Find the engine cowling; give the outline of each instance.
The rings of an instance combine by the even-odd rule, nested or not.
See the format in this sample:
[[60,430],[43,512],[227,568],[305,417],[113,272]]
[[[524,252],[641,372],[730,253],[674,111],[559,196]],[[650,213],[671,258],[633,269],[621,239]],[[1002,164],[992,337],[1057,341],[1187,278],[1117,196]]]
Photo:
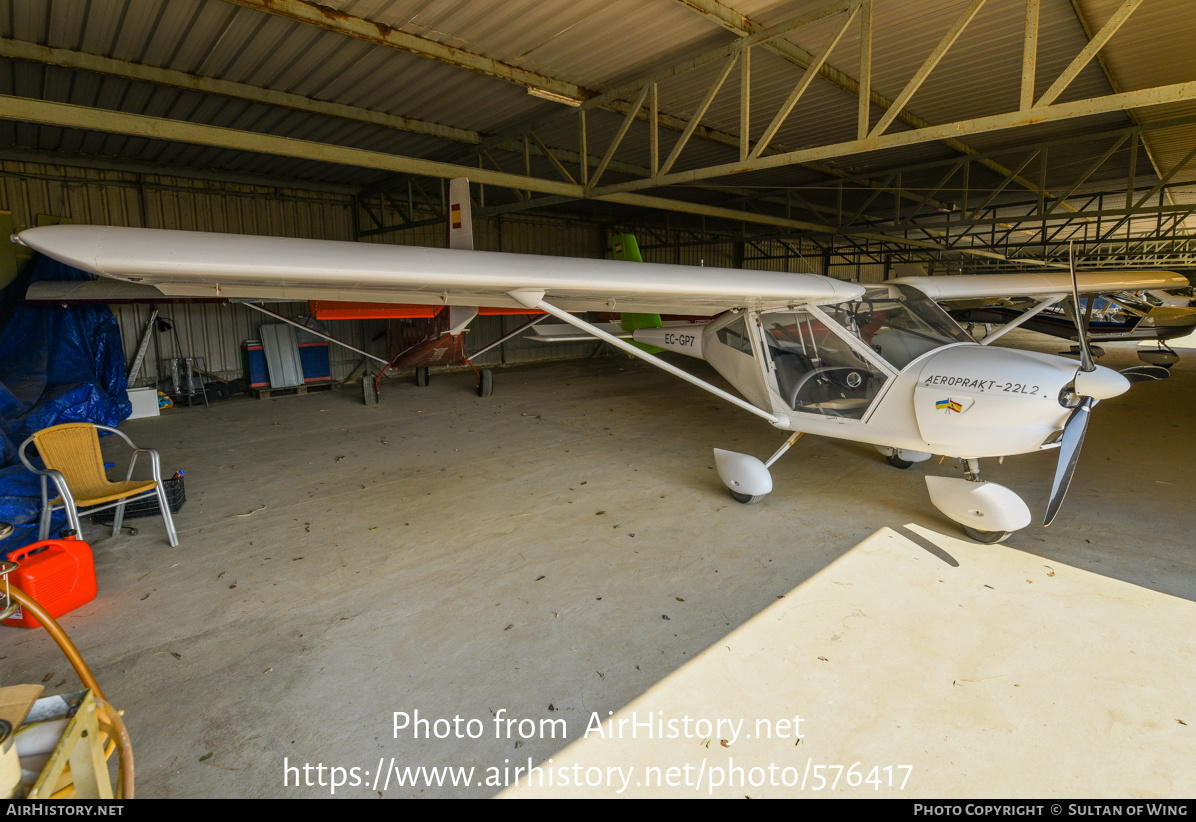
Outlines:
[[[1052,434],[1062,429],[1072,410],[1060,401],[1061,393],[1075,382],[1078,366],[1074,360],[1037,352],[973,345],[950,346],[928,358],[924,364],[913,397],[916,418],[921,434],[934,453],[976,458],[1032,452],[1039,449]],[[1091,380],[1107,387],[1106,396],[1117,395],[1120,384],[1129,385],[1116,371],[1099,366]]]

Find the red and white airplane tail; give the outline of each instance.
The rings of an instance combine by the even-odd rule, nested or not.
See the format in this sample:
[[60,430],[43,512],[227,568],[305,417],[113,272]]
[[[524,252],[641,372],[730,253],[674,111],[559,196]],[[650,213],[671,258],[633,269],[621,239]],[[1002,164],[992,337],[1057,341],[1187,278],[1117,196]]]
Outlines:
[[474,250],[474,246],[469,189],[469,182],[467,178],[462,177],[450,180],[448,201],[449,205],[448,214],[448,248],[455,249]]

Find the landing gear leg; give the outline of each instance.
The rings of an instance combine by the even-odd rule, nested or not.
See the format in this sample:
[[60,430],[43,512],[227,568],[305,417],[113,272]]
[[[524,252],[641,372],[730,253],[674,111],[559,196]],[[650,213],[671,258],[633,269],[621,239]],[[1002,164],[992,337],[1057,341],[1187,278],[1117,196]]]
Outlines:
[[967,459],[965,463],[966,464],[965,477],[969,482],[981,482],[980,476],[979,463],[977,459]]
[[804,434],[804,432],[797,432],[787,439],[783,444],[765,463],[765,468],[769,467],[773,464],[795,444]]

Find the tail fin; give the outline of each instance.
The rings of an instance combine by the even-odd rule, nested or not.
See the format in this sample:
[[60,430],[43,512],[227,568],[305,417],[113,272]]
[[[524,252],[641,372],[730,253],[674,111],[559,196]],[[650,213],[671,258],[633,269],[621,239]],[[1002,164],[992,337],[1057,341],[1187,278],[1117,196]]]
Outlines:
[[462,177],[451,179],[449,185],[448,248],[453,249],[473,250],[474,246],[468,178]]
[[[612,259],[636,262],[643,262],[636,238],[633,234],[617,234],[612,237],[611,243]],[[644,328],[657,328],[662,327],[662,321],[659,314],[623,313],[620,318],[622,329],[627,332],[633,332],[637,329]],[[664,350],[656,346],[633,342],[633,344],[649,353],[659,353]]]
[[613,259],[620,260],[638,262],[643,262],[638,246],[637,240],[633,234],[618,234],[612,236],[611,245]]
[[[468,177],[452,178],[449,183],[448,202],[448,248],[453,249],[474,250],[469,183]],[[449,309],[448,328],[445,333],[454,336],[462,334],[470,323],[479,313],[479,307],[451,305]]]

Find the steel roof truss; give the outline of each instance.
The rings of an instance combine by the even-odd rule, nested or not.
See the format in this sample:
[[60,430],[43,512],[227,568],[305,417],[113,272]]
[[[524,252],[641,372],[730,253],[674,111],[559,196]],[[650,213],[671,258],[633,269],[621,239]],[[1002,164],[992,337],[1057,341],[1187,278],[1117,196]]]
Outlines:
[[900,113],[925,80],[984,4],[985,0],[972,0],[967,6],[911,79],[892,105],[869,134],[870,137],[880,137]]
[[603,158],[595,169],[592,177],[587,184],[587,190],[591,192],[612,159],[614,154],[639,110],[642,106],[649,90],[648,86],[644,88],[640,92],[635,102],[624,118],[617,132],[613,137]]
[[[829,36],[821,51],[815,59],[804,71],[801,77],[777,112],[755,147],[748,155],[748,160],[754,160],[765,150],[802,95],[816,76],[818,72],[853,20],[859,7],[858,2],[844,17],[837,29]],[[661,173],[667,173],[667,167]]]
[[1086,45],[1035,104],[1035,109],[1050,105],[1067,87],[1078,74],[1091,60],[1141,3],[1143,0],[1125,0],[1122,4],[1101,29]]
[[[666,174],[672,167],[720,89],[735,66],[739,56],[738,52],[732,54],[725,62],[722,69],[708,88],[705,95],[678,139],[666,160],[657,173]],[[656,96],[657,84],[653,83],[650,87],[655,102]],[[642,105],[643,93],[640,98]]]

